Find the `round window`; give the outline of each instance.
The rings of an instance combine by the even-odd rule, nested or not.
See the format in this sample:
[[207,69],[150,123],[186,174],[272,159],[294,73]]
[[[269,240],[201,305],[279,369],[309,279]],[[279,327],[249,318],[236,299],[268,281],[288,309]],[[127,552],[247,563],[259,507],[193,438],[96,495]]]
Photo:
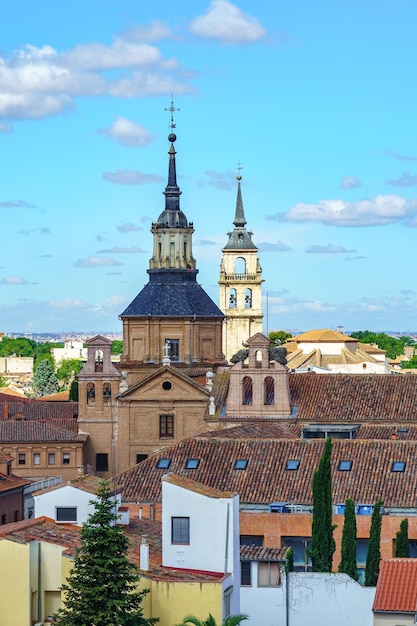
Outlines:
[[163,389],[166,390],[170,390],[172,387],[172,383],[169,381],[164,381],[162,384]]

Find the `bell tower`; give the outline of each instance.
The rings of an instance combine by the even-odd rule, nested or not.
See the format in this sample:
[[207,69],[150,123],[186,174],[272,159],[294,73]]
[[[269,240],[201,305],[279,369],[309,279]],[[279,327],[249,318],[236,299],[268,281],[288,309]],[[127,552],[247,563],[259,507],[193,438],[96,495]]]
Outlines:
[[237,175],[238,185],[235,215],[233,231],[228,233],[229,240],[222,251],[222,255],[219,284],[220,288],[220,307],[225,315],[223,326],[223,351],[229,362],[233,355],[242,349],[242,342],[246,342],[248,338],[258,333],[262,333],[262,321],[263,317],[261,300],[262,270],[258,254],[258,249],[252,241],[252,232],[247,231],[241,191],[241,175]]

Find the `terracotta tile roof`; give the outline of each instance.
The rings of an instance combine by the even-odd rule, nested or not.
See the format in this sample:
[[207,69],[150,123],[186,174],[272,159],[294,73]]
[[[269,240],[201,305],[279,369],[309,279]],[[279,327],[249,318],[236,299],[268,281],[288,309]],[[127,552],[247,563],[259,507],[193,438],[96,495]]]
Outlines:
[[417,559],[405,558],[382,559],[380,566],[380,570],[372,609],[376,612],[403,613],[410,613],[414,614],[417,610]]
[[282,561],[286,559],[286,553],[288,549],[287,547],[267,547],[245,546],[240,546],[240,556],[241,560],[255,561]]
[[351,337],[330,329],[320,329],[318,330],[311,330],[291,338],[291,342],[324,342],[328,343],[337,342],[357,342],[358,340]]
[[24,400],[26,399],[23,393],[13,389],[9,387],[2,387],[0,393],[0,400],[3,401],[10,400],[8,401],[20,400]]
[[27,485],[29,485],[31,481],[19,477],[12,474],[8,476],[0,472],[0,494],[5,493],[12,490],[18,489],[22,489]]
[[[312,504],[311,484],[313,475],[323,450],[323,440],[253,439],[228,439],[200,436],[183,440],[174,446],[168,447],[118,476],[117,483],[122,489],[122,502],[161,502],[161,479],[166,470],[156,468],[159,458],[170,459],[169,471],[217,489],[239,493],[241,504],[266,505],[277,501],[308,505]],[[333,491],[333,503],[343,503],[349,496],[359,503],[373,504],[381,496],[386,507],[416,508],[417,486],[417,441],[382,441],[334,440],[332,459]],[[201,459],[197,469],[184,469],[188,458]],[[340,460],[352,460],[351,471],[338,471]],[[289,460],[300,460],[299,468],[295,471],[287,470],[286,465]],[[393,461],[405,462],[404,471],[391,472]],[[248,460],[246,470],[235,469],[236,460]]]
[[78,402],[44,402],[40,400],[20,399],[16,402],[11,400],[0,402],[0,421],[4,419],[5,411],[8,411],[8,419],[12,419],[17,414],[23,415],[26,420],[47,419],[73,419],[78,416]]
[[202,433],[203,436],[229,439],[236,438],[240,439],[247,438],[255,439],[258,438],[285,438],[290,439],[299,437],[301,433],[301,428],[297,425],[290,425],[286,426],[281,424],[264,422],[265,423],[248,423],[213,431]]
[[31,541],[38,540],[63,546],[67,553],[73,556],[77,547],[79,546],[79,529],[70,525],[61,525],[46,517],[42,517],[4,525],[0,527],[0,538],[3,538],[20,543],[26,543]]
[[175,474],[170,473],[162,477],[163,481],[189,490],[206,496],[212,498],[231,498],[237,495],[236,492],[229,492],[214,488],[197,482],[189,478]]
[[41,490],[35,492],[31,495],[40,495],[61,489],[69,484],[71,486],[82,490],[92,494],[96,494],[98,488],[100,483],[100,477],[89,475],[83,475],[76,478],[65,483],[56,484]]
[[69,390],[66,390],[52,394],[44,396],[41,396],[43,397],[35,400],[37,401],[49,402],[62,401],[69,401]]
[[18,421],[9,420],[5,421],[0,421],[0,444],[41,442],[54,441],[63,441],[80,442],[85,440],[86,435],[78,434],[56,423],[52,420],[42,421],[38,420],[26,421]]
[[417,426],[411,424],[406,426],[402,423],[398,423],[390,425],[366,424],[361,425],[357,434],[356,439],[380,439],[417,440]]

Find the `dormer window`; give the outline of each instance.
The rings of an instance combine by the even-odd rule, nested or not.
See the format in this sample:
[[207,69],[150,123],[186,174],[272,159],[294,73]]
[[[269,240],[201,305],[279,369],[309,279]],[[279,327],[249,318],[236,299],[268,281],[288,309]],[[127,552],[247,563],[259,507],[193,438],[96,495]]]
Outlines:
[[248,464],[248,460],[244,459],[240,459],[236,460],[234,465],[234,469],[239,470],[244,470],[246,469]]
[[352,461],[350,460],[342,460],[339,462],[338,469],[340,471],[350,471],[352,467]]
[[185,466],[185,469],[197,469],[199,465],[200,461],[199,459],[188,459]]
[[160,458],[157,463],[156,467],[159,469],[168,469],[171,463],[171,459],[169,458]]
[[393,472],[399,472],[401,473],[405,471],[405,469],[406,463],[401,461],[395,461],[392,463],[391,470]]
[[296,460],[292,459],[294,460],[288,460],[286,464],[286,470],[290,470],[293,471],[298,470],[300,464],[300,460]]

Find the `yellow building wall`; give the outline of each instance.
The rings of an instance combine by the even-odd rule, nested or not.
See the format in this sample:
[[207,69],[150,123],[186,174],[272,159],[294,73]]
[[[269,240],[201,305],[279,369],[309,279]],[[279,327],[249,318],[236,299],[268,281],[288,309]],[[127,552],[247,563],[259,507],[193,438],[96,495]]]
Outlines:
[[25,626],[31,624],[31,601],[30,578],[30,553],[28,544],[21,544],[5,539],[0,539],[0,623],[9,626]]
[[201,620],[205,620],[211,612],[218,624],[222,623],[223,590],[221,582],[215,583],[168,581],[153,580],[141,578],[140,588],[150,588],[150,593],[145,596],[143,604],[145,617],[159,617],[158,626],[173,626],[182,622],[186,615],[194,615]]

